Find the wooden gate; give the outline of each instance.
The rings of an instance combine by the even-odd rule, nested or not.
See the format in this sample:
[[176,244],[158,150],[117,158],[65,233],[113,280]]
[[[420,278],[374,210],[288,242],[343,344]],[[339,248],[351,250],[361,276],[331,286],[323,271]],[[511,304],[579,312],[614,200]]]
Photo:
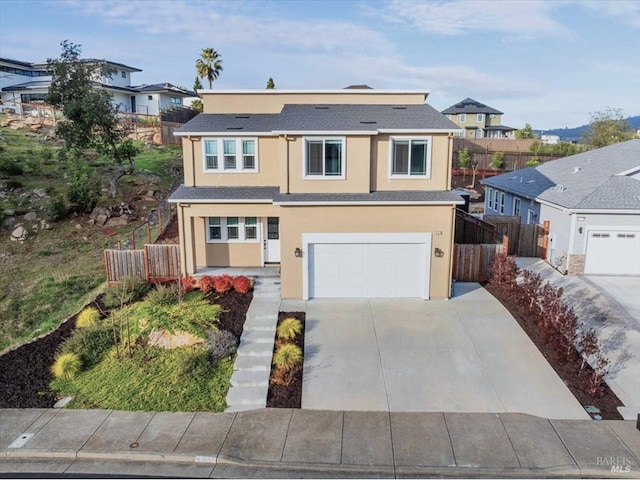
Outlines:
[[496,253],[504,252],[505,248],[504,244],[454,244],[453,270],[452,279],[461,282],[481,282],[489,279],[491,266],[495,257]]
[[104,251],[104,262],[107,281],[109,285],[118,283],[127,277],[133,277],[150,282],[164,282],[180,278],[180,246],[173,244],[148,244],[141,250],[123,250],[109,249]]

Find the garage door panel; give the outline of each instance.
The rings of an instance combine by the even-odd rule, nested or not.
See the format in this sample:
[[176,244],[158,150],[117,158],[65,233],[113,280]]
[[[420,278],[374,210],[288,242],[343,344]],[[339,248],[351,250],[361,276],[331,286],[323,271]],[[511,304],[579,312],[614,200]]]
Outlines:
[[375,297],[379,298],[392,297],[425,297],[425,287],[428,277],[426,270],[428,250],[424,243],[396,243],[392,244],[382,243],[316,243],[309,246],[309,296],[318,298],[329,297]]
[[636,231],[614,230],[599,230],[595,231],[589,231],[587,240],[585,268],[585,274],[622,275],[640,275],[640,232]]

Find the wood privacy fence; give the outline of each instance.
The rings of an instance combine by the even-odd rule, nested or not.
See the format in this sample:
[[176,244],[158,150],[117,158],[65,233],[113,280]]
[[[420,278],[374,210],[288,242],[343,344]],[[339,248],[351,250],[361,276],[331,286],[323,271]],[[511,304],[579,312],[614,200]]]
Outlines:
[[142,250],[129,250],[109,249],[104,251],[104,263],[108,285],[117,284],[127,277],[134,277],[152,283],[164,282],[180,278],[180,246],[173,244],[146,244]]
[[505,251],[505,246],[502,244],[454,244],[453,271],[452,276],[454,280],[462,282],[480,282],[488,280],[490,276],[490,271],[494,258],[496,254]]
[[495,226],[496,232],[508,238],[508,255],[512,255],[516,256],[546,258],[548,242],[548,234],[550,225],[549,221],[545,221],[543,225],[533,224],[521,224],[521,216],[513,216],[486,215],[482,218],[488,223]]
[[502,243],[502,236],[496,232],[495,225],[468,214],[460,209],[456,209],[455,229],[454,242],[457,244],[495,244]]

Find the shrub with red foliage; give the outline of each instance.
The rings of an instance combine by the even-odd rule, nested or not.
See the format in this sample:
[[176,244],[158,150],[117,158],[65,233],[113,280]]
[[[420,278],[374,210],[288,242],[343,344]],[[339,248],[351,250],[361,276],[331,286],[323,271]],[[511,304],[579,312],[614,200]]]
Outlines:
[[207,293],[213,290],[214,290],[214,276],[205,275],[200,278],[199,285],[200,289],[203,293]]
[[248,293],[251,288],[251,281],[245,276],[238,276],[233,279],[233,287],[236,292],[244,294]]
[[233,279],[230,275],[224,274],[217,276],[213,277],[213,286],[214,290],[218,293],[223,293],[228,292],[232,287],[233,283]]
[[191,276],[181,277],[181,284],[183,293],[188,293],[194,290],[198,286],[197,281],[194,277]]
[[505,253],[501,252],[495,255],[491,270],[491,274],[490,283],[505,290],[510,290],[516,287],[517,283],[518,269],[514,260]]

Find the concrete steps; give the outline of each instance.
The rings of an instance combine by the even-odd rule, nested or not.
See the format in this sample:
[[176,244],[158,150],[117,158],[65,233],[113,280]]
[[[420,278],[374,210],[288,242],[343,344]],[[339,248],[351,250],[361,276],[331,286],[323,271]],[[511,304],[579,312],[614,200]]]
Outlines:
[[254,292],[252,302],[248,310],[231,381],[231,387],[227,395],[226,400],[228,407],[226,412],[235,412],[263,408],[266,404],[275,334],[280,303],[280,277],[256,277],[254,281]]

